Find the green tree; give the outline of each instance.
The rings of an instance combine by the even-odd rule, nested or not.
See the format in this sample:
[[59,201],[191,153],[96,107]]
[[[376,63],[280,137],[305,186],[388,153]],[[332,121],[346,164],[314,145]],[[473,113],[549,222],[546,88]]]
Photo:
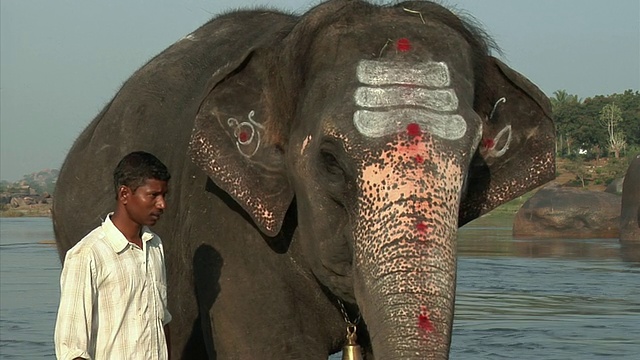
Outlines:
[[[603,95],[598,95],[581,100],[575,95],[570,94],[564,90],[558,90],[550,100],[552,104],[553,112],[557,133],[557,155],[562,156],[570,155],[579,149],[593,149],[597,147],[602,150],[604,156],[608,155],[610,147],[609,136],[606,127],[601,124],[601,112],[604,106],[615,103],[620,109],[623,120],[619,125],[620,133],[625,135],[623,139],[618,134],[615,142],[620,143],[624,140],[628,147],[621,147],[621,151],[640,147],[640,92],[628,90],[621,94]],[[568,149],[566,142],[569,137],[572,141],[572,146]]]
[[569,94],[566,90],[558,90],[553,93],[554,95],[550,100],[555,121],[557,137],[556,142],[556,150],[559,155],[570,155],[574,149],[576,142],[576,132],[580,131],[579,122],[579,109],[580,101],[576,95]]
[[582,156],[577,156],[574,161],[572,161],[565,165],[565,169],[571,173],[576,176],[576,178],[580,183],[583,188],[585,187],[589,179],[589,172],[587,167],[584,163]]
[[550,98],[552,108],[555,112],[556,109],[577,104],[581,102],[577,95],[570,94],[565,90],[558,90],[553,93],[554,97]]

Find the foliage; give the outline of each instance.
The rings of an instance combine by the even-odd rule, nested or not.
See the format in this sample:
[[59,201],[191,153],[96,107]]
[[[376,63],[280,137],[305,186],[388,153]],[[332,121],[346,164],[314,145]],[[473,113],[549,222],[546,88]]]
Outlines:
[[5,180],[1,180],[0,183],[0,193],[5,193],[10,186],[10,184],[9,182]]
[[640,155],[640,145],[630,145],[632,146],[628,146],[626,150],[626,157],[627,157],[629,162],[630,162],[638,155]]
[[575,95],[570,94],[565,90],[558,90],[553,93],[554,97],[550,99],[552,107],[552,110],[554,110],[565,107],[571,105],[579,104],[582,101]]
[[640,92],[628,90],[621,94],[614,94],[606,96],[600,95],[582,100],[575,95],[571,95],[564,90],[557,90],[550,99],[557,132],[557,154],[564,157],[574,154],[578,154],[580,149],[585,150],[593,159],[608,155],[608,151],[611,147],[611,141],[612,137],[608,126],[603,126],[602,118],[608,113],[615,116],[616,121],[613,139],[618,146],[619,150],[625,151],[621,144],[623,139],[628,153],[632,147],[640,146]]
[[579,156],[574,160],[565,165],[565,169],[575,175],[577,179],[580,183],[582,188],[584,188],[589,177],[590,173],[589,168],[585,166],[583,156]]
[[572,155],[571,158],[565,158],[560,161],[558,165],[561,170],[571,173],[575,176],[575,180],[568,182],[567,185],[571,186],[586,187],[589,185],[608,185],[614,180],[624,177],[630,163],[634,157],[630,152],[626,157],[616,158],[611,157],[603,161],[588,160],[586,155]]

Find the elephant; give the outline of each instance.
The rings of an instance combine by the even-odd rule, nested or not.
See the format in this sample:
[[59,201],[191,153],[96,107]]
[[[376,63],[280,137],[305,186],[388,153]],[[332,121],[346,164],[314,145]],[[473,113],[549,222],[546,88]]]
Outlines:
[[628,244],[639,244],[635,246],[640,246],[640,153],[631,160],[624,179],[621,204],[620,227],[620,242]]
[[348,335],[360,345],[366,359],[446,359],[450,348],[456,279],[456,234],[459,227],[507,201],[551,180],[555,176],[554,127],[548,98],[532,82],[490,54],[497,48],[481,29],[442,6],[428,1],[411,1],[390,5],[378,5],[359,0],[328,0],[299,15],[263,9],[237,10],[216,17],[169,47],[136,71],[75,141],[64,162],[56,185],[53,221],[60,256],[99,222],[114,204],[110,172],[123,155],[135,149],[154,153],[173,173],[164,216],[154,228],[165,242],[173,359],[324,359],[341,349]]

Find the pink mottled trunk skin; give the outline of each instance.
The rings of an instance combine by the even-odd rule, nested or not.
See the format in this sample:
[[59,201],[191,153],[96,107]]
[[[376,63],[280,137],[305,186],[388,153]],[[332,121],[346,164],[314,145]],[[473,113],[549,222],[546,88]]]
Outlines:
[[365,159],[359,179],[362,192],[359,197],[359,221],[355,231],[355,294],[368,327],[374,351],[378,359],[448,359],[455,294],[456,270],[456,238],[458,211],[464,168],[461,163],[461,152],[446,151],[440,141],[409,126],[407,134],[398,135],[398,141],[388,144],[379,156],[375,155]]

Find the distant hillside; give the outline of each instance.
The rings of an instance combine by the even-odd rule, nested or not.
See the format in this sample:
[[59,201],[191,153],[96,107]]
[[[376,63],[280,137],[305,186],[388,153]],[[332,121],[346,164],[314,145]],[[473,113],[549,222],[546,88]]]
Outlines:
[[10,182],[4,180],[0,181],[0,193],[13,193],[22,192],[27,186],[40,194],[47,193],[52,194],[60,171],[56,169],[47,169],[26,175],[24,175],[22,179],[15,182]]

